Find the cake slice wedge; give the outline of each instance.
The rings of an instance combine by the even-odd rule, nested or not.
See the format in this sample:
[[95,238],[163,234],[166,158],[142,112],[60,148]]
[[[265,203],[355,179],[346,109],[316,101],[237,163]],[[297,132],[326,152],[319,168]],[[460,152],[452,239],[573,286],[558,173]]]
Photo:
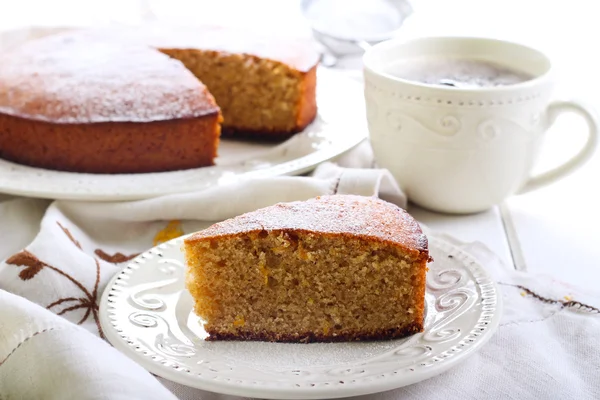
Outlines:
[[184,243],[187,270],[186,285],[195,302],[195,311],[204,321],[209,340],[255,340],[285,342],[321,342],[389,339],[403,337],[423,330],[425,286],[427,263],[430,259],[427,240],[417,222],[403,209],[374,197],[334,195],[318,197],[307,201],[277,204],[218,223],[187,238]]

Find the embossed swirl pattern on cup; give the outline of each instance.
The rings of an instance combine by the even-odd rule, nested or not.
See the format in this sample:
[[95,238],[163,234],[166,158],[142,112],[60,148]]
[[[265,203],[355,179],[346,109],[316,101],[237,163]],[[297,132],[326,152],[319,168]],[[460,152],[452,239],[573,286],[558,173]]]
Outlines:
[[[371,129],[377,129],[377,135],[389,135],[417,144],[423,144],[423,134],[427,134],[430,138],[439,138],[445,141],[439,143],[451,143],[446,138],[456,138],[456,143],[468,139],[469,143],[461,143],[473,147],[484,146],[491,143],[501,135],[508,135],[517,140],[532,140],[542,128],[540,124],[542,116],[541,111],[517,117],[501,117],[495,110],[498,106],[511,105],[540,100],[540,93],[523,98],[505,99],[500,101],[458,100],[405,95],[394,92],[392,88],[383,88],[367,80],[366,84],[368,88],[365,95],[367,100],[367,118]],[[427,107],[417,113],[413,108],[415,105]],[[481,111],[486,108],[491,108],[488,117]],[[471,132],[477,133],[474,138]]]
[[[504,140],[525,141],[534,140],[539,134],[537,126],[526,127],[521,124],[506,118],[488,118],[476,123],[473,127],[475,135],[472,134],[471,126],[455,115],[447,114],[441,117],[428,119],[411,115],[399,108],[393,108],[386,111],[374,103],[370,108],[377,107],[380,118],[385,118],[383,122],[371,118],[370,123],[377,129],[384,129],[379,135],[390,135],[400,142],[416,144],[422,146],[431,146],[437,143],[441,145],[456,145],[463,149],[476,148],[490,144],[502,136]],[[427,138],[434,140],[438,138],[442,141],[427,142]]]
[[[451,138],[459,134],[463,126],[462,120],[453,115],[449,114],[437,119],[433,118],[429,120],[413,116],[397,109],[393,109],[385,112],[385,125],[378,126],[387,126],[388,131],[386,134],[393,135],[397,138],[401,137],[410,142],[421,143],[423,138],[423,133],[427,133],[434,137]],[[494,118],[496,119],[486,119],[478,123],[475,127],[476,136],[468,144],[469,147],[475,147],[492,142],[501,135],[506,135],[517,140],[530,140],[535,138],[535,134],[533,134],[524,127],[513,121],[508,119]],[[471,138],[470,132],[464,132],[461,138],[467,137]]]
[[408,119],[417,124],[423,129],[441,136],[453,136],[460,131],[462,124],[459,118],[454,115],[450,114],[445,115],[440,118],[424,119],[417,118],[408,114],[405,110],[397,108],[391,108],[385,112],[385,116],[388,127],[397,132],[400,132],[407,124]]

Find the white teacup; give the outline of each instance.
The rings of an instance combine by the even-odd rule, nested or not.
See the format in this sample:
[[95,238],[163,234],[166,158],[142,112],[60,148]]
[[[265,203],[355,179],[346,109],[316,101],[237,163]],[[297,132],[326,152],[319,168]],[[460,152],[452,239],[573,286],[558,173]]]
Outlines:
[[[536,189],[560,179],[585,163],[593,153],[597,140],[598,124],[592,113],[580,104],[569,101],[551,101],[553,74],[550,60],[541,52],[519,44],[484,38],[432,37],[403,41],[393,40],[376,45],[364,55],[365,96],[370,137],[377,163],[382,167],[389,169],[412,202],[429,209],[449,213],[468,213],[486,210],[511,195]],[[396,77],[387,72],[391,63],[422,56],[446,56],[489,61],[532,75],[533,79],[511,85],[491,87],[460,88],[429,85]],[[583,149],[566,163],[538,176],[530,176],[540,150],[544,134],[560,113],[565,111],[579,114],[586,120],[589,130],[587,142]]]

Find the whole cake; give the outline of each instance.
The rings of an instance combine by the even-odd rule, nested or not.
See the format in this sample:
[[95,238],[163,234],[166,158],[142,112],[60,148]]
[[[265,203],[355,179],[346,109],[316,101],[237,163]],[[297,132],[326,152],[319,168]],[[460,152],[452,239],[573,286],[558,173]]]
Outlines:
[[403,209],[376,198],[344,195],[318,197],[304,202],[282,203],[242,215],[214,225],[187,238],[184,243],[187,268],[186,286],[195,301],[195,311],[204,321],[209,340],[256,340],[294,342],[370,340],[400,338],[423,330],[426,269],[429,258],[427,240],[416,221]]
[[177,170],[213,165],[217,152],[222,123],[223,132],[230,135],[262,139],[283,139],[305,128],[316,116],[315,88],[317,56],[310,43],[300,39],[279,38],[251,32],[215,27],[193,28],[155,27],[137,28],[76,30],[37,39],[0,56],[0,158],[23,164],[57,170],[98,173],[133,173]]

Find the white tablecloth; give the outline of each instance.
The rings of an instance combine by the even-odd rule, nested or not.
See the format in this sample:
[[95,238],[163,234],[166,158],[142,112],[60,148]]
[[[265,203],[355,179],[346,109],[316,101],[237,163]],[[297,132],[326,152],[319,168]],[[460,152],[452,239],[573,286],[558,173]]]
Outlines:
[[[6,197],[0,203],[0,225],[3,233],[0,248],[0,325],[0,398],[53,399],[210,399],[221,396],[155,378],[101,339],[102,331],[98,321],[98,301],[107,282],[129,258],[159,242],[203,228],[212,222],[281,201],[299,200],[334,192],[379,196],[403,206],[406,200],[386,171],[358,168],[370,166],[372,161],[368,147],[362,146],[338,161],[356,168],[341,168],[332,164],[322,165],[312,177],[285,177],[266,179],[193,193],[135,202],[99,203],[42,200]],[[498,332],[481,351],[450,371],[419,384],[368,397],[382,399],[549,398],[600,399],[600,313],[600,297],[597,292],[574,287],[547,277],[517,273],[501,263],[485,246],[475,243],[461,245],[480,259],[494,276],[503,293],[505,313]]]

